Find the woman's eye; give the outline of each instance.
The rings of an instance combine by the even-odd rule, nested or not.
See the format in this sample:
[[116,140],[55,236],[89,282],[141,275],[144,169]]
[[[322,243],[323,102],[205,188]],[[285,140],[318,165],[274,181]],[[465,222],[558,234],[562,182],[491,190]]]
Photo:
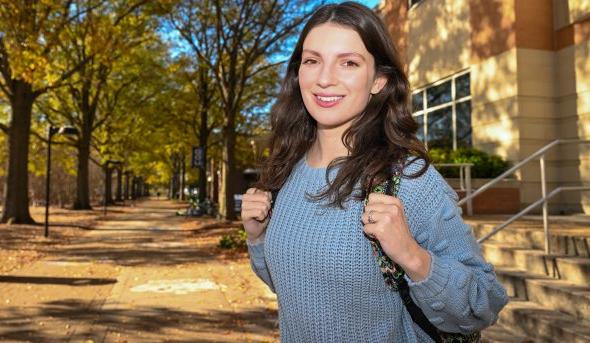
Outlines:
[[350,60],[346,61],[345,60],[344,65],[347,67],[356,67],[360,65],[357,62]]
[[313,59],[304,59],[302,62],[302,64],[313,64],[317,62]]

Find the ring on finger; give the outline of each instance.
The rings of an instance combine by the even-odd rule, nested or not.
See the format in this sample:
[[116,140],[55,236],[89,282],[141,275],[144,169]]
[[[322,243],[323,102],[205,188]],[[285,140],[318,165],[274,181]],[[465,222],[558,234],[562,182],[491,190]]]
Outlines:
[[376,211],[372,210],[370,212],[369,210],[368,219],[368,223],[371,224],[375,224],[376,222],[376,221],[373,217],[373,213]]

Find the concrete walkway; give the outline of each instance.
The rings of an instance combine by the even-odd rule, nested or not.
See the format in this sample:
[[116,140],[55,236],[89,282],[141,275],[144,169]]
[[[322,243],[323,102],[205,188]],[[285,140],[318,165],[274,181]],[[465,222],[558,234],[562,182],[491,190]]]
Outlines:
[[65,245],[48,245],[45,257],[9,274],[0,276],[0,341],[63,342],[277,342],[276,298],[260,280],[251,272],[246,253],[229,254],[216,247],[221,235],[232,230],[229,226],[221,226],[211,219],[198,221],[175,216],[178,205],[168,201],[144,201],[134,208],[118,208],[97,224],[95,230],[81,231],[80,237]]

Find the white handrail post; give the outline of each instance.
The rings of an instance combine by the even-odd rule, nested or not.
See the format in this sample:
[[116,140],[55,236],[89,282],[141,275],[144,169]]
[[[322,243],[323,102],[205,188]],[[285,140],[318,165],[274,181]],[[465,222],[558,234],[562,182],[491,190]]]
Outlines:
[[548,209],[548,202],[546,190],[546,174],[545,157],[544,153],[540,158],[541,183],[541,187],[543,202],[542,212],[543,216],[543,223],[545,239],[545,254],[550,254],[549,237]]
[[[466,197],[470,197],[472,192],[471,175],[471,165],[469,164],[465,166],[465,172],[466,192]],[[467,203],[467,212],[469,216],[473,216],[473,212],[472,199],[470,198],[469,199]]]
[[462,165],[459,167],[460,175],[460,190],[464,191],[465,189],[464,171],[464,165]]

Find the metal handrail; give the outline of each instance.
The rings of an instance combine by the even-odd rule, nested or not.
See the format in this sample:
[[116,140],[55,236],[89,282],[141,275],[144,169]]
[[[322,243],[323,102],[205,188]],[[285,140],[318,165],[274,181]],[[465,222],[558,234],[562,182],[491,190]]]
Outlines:
[[[466,191],[466,197],[471,195],[472,193],[471,173],[471,169],[474,164],[472,163],[437,163],[433,166],[440,167],[459,167],[460,175],[460,189]],[[470,199],[467,203],[467,209],[468,215],[473,215],[473,207],[472,202]]]
[[511,223],[541,204],[543,204],[543,222],[545,238],[545,253],[550,254],[549,237],[548,210],[548,202],[550,198],[562,191],[590,190],[590,187],[581,186],[559,187],[547,195],[546,188],[546,178],[545,153],[552,148],[560,144],[581,144],[590,143],[590,140],[572,139],[558,139],[543,147],[536,152],[520,162],[483,186],[469,196],[462,199],[457,203],[459,207],[466,202],[470,202],[474,198],[519,169],[533,159],[539,158],[541,173],[541,185],[542,197],[503,223],[497,226],[489,233],[478,240],[478,243],[485,241]]
[[[590,186],[565,186],[563,187],[559,187],[555,189],[547,195],[526,207],[526,208],[503,223],[494,227],[491,231],[482,237],[477,240],[478,244],[483,242],[515,221],[519,219],[525,215],[533,209],[543,203],[550,200],[554,196],[563,191],[586,191],[590,190]],[[546,247],[546,253],[549,253],[547,246]]]

